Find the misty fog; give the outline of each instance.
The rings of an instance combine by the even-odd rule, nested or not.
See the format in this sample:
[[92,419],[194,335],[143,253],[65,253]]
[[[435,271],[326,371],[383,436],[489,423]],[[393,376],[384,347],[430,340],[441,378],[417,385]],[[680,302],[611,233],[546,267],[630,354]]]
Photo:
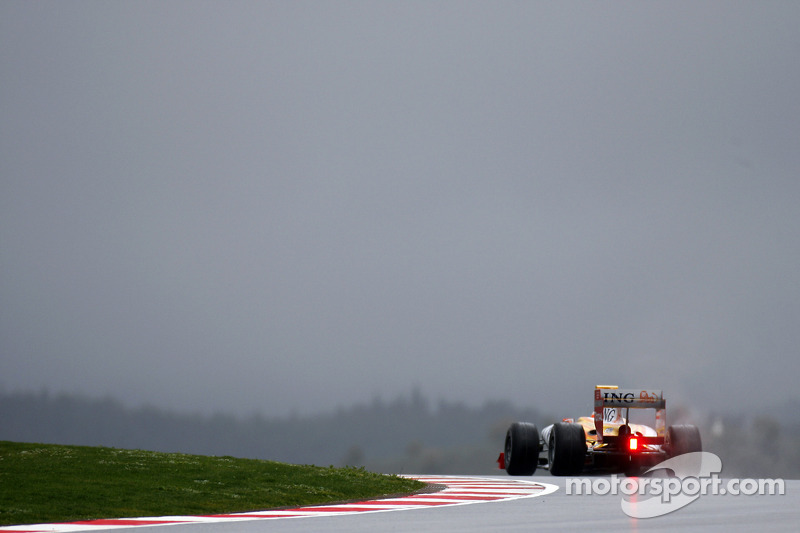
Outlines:
[[323,412],[420,388],[428,397],[478,406],[494,398],[568,417],[589,413],[592,387],[599,383],[664,389],[666,397],[701,411],[753,412],[796,399],[800,338],[800,210],[800,68],[800,5],[794,3],[374,2],[4,2],[0,6],[0,381],[1,390],[74,393],[189,413],[281,416]]

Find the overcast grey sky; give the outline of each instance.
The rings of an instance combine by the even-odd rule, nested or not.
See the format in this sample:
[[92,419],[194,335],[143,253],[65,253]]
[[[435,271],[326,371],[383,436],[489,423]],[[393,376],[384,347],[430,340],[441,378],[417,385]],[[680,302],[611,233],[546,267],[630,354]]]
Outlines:
[[674,401],[699,403],[713,409],[737,409],[746,397],[759,407],[797,397],[800,361],[800,2],[87,2],[4,1],[0,3],[0,383],[6,391],[47,390],[114,396],[131,405],[151,404],[183,411],[282,414],[309,413],[407,393],[416,385],[428,396],[477,404],[494,397],[579,416],[588,410],[594,383],[663,388]]

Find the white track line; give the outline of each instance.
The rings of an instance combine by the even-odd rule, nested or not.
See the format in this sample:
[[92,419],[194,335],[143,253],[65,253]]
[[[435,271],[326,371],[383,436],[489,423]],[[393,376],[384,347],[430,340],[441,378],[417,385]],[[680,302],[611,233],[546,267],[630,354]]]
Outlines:
[[443,490],[433,493],[412,494],[408,496],[338,504],[310,506],[287,509],[240,513],[220,514],[208,516],[172,516],[113,519],[60,523],[0,527],[0,533],[70,533],[80,531],[92,531],[161,525],[230,522],[249,520],[268,520],[322,516],[334,516],[393,511],[504,501],[541,496],[556,491],[558,486],[531,481],[490,479],[459,476],[406,476],[428,483],[446,486]]

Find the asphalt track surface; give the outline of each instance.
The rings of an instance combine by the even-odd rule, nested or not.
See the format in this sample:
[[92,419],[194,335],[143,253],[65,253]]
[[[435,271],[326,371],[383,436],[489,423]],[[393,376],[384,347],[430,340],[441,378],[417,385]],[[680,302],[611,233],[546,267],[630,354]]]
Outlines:
[[[784,495],[702,495],[687,506],[665,515],[646,519],[633,519],[621,510],[621,494],[587,495],[567,494],[566,478],[543,476],[516,478],[493,476],[448,477],[456,484],[481,482],[500,484],[521,481],[531,489],[526,492],[517,490],[517,496],[501,499],[486,499],[450,505],[432,505],[388,512],[324,513],[278,518],[242,518],[231,521],[139,526],[119,530],[140,533],[243,533],[324,531],[361,533],[388,532],[407,532],[562,531],[599,530],[616,531],[713,531],[737,532],[800,531],[800,480],[786,480]],[[67,531],[73,528],[61,526],[57,531]],[[94,526],[91,531],[111,529]]]

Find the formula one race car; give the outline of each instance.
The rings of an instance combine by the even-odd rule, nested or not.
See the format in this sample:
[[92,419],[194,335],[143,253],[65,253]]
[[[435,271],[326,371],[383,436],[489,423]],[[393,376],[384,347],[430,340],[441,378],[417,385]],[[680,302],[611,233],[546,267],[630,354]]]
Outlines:
[[[538,467],[548,469],[553,476],[576,475],[583,473],[619,472],[629,475],[638,475],[648,468],[672,457],[686,453],[702,451],[701,440],[698,428],[692,425],[674,425],[666,428],[665,401],[660,390],[628,389],[598,385],[595,389],[593,413],[591,417],[570,418],[543,428],[541,434],[534,423],[514,422],[506,434],[504,451],[498,459],[499,468],[506,470],[509,475],[532,475]],[[629,409],[655,409],[655,428],[640,424],[629,423]]]

